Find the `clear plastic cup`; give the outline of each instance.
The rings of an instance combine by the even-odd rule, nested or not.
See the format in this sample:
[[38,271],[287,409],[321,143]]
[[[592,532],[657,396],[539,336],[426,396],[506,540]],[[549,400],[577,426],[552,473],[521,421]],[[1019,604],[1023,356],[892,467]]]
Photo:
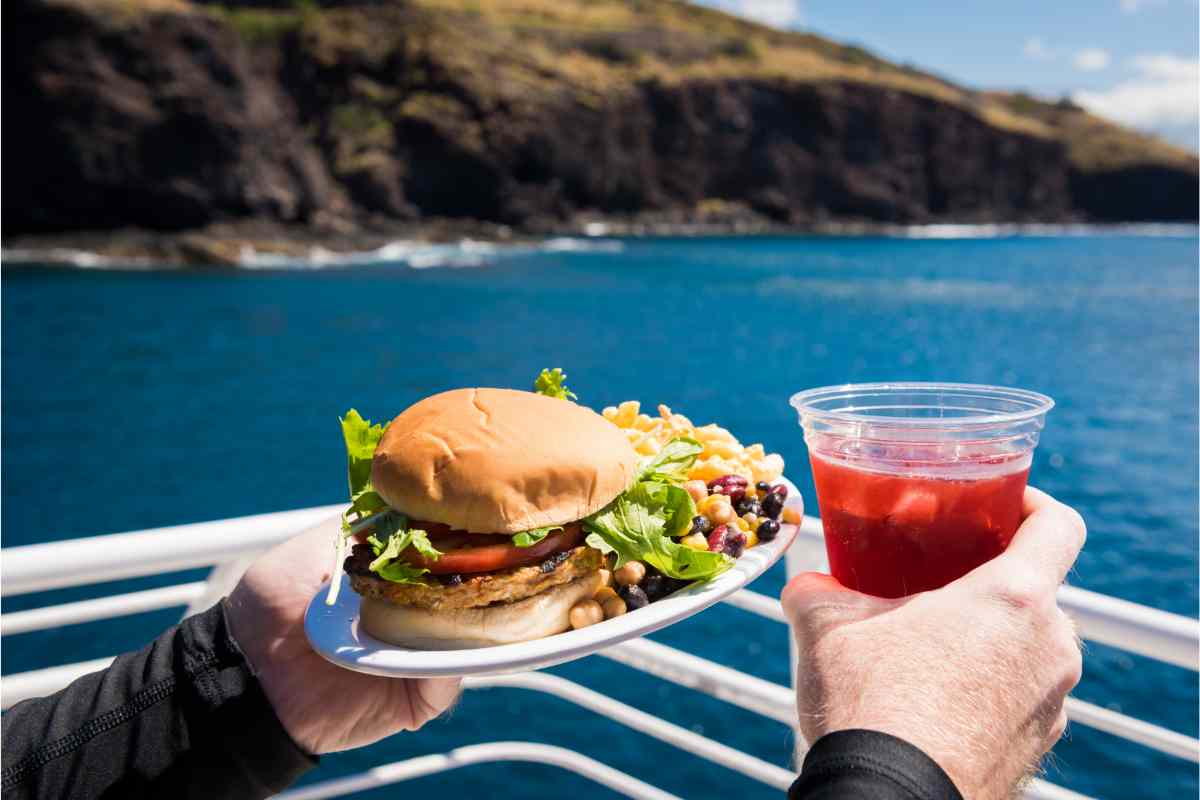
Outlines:
[[1053,399],[1031,391],[983,385],[939,383],[877,383],[818,388],[794,394],[790,402],[798,411],[810,457],[832,575],[848,587],[877,596],[898,597],[943,586],[1004,551],[1021,521],[1022,499],[1034,451]]

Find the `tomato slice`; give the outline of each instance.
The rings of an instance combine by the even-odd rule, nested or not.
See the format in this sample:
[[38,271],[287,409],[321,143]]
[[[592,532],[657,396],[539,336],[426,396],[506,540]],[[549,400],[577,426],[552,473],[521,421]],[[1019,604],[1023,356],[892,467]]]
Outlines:
[[469,574],[494,571],[544,560],[550,556],[578,546],[585,536],[580,525],[572,524],[550,534],[541,541],[529,547],[518,547],[512,544],[511,535],[474,534],[450,530],[447,526],[413,520],[409,525],[426,531],[433,545],[443,553],[437,560],[426,558],[411,548],[405,550],[400,556],[410,564],[429,569],[432,574]]

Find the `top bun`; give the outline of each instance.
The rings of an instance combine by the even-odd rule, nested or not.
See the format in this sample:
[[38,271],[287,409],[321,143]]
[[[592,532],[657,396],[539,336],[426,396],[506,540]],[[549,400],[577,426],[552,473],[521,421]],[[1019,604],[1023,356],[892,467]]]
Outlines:
[[524,391],[480,388],[455,390],[431,396],[409,407],[390,423],[375,452],[372,468],[373,487],[390,506],[415,518],[477,533],[511,533],[576,521],[602,508],[633,483],[639,458],[621,430],[590,409],[571,402]]

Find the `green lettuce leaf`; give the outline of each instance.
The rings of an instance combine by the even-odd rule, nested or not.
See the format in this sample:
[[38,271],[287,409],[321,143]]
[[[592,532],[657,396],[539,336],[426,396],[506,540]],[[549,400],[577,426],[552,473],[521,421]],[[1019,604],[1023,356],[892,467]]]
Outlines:
[[733,566],[733,559],[723,554],[689,548],[673,540],[670,535],[682,535],[694,514],[695,506],[687,492],[678,486],[657,481],[646,481],[635,485],[599,512],[583,520],[588,545],[607,553],[615,553],[617,558],[616,569],[629,560],[644,561],[670,577],[689,580],[704,580],[715,576]]
[[657,454],[642,463],[636,481],[654,480],[676,482],[682,482],[698,456],[703,450],[703,446],[695,440],[687,437],[678,437],[665,444]]
[[404,514],[394,512],[380,516],[374,524],[374,533],[366,539],[376,557],[369,566],[370,570],[386,580],[398,583],[424,583],[423,575],[430,571],[426,568],[413,566],[399,558],[402,552],[409,547],[415,548],[421,555],[435,559],[442,554],[430,542],[424,530],[407,528],[408,520]]
[[534,382],[534,392],[564,400],[577,401],[577,396],[564,385],[566,375],[561,368],[554,368],[553,370],[543,369]]
[[373,489],[370,482],[371,464],[375,450],[385,430],[385,426],[380,424],[372,425],[370,421],[363,419],[355,409],[351,409],[340,419],[347,452],[349,489],[352,500]]
[[[386,426],[378,424],[373,425],[354,409],[350,409],[345,415],[339,419],[347,452],[347,466],[349,490],[351,505],[341,516],[341,531],[335,542],[331,574],[338,575],[345,556],[347,538],[351,535],[353,526],[361,523],[365,518],[388,510],[388,506],[374,490],[370,480],[371,466],[375,449],[383,435]],[[334,605],[339,592],[340,580],[331,580],[326,600],[327,605]]]
[[518,547],[529,547],[543,540],[550,533],[557,530],[563,530],[562,526],[549,526],[516,533],[512,538],[512,543]]

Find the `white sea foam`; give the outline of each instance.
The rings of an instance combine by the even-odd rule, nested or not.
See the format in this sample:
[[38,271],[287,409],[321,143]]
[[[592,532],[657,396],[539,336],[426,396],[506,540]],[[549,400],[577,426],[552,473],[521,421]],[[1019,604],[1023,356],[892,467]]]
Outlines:
[[[247,244],[241,248],[235,268],[250,270],[320,270],[381,265],[404,266],[414,269],[483,267],[505,258],[536,253],[614,253],[623,250],[623,243],[617,240],[559,237],[540,241],[510,244],[464,239],[450,243],[434,243],[411,240],[396,240],[375,249],[360,251],[335,251],[317,245],[302,253],[278,253],[258,250]],[[83,269],[142,270],[161,268],[161,264],[145,258],[113,258],[86,251],[61,248],[38,250],[12,248],[0,251],[0,260],[13,264],[46,263]]]
[[938,224],[885,226],[881,232],[887,236],[915,239],[979,239],[1021,237],[1137,236],[1142,237],[1196,237],[1200,231],[1197,225],[1180,223],[1133,223],[1109,225],[1081,224],[1033,224],[1002,223],[998,224]]
[[305,255],[258,252],[248,248],[241,256],[239,266],[246,269],[321,269],[355,267],[375,265],[402,265],[413,269],[448,268],[469,268],[486,266],[501,259],[526,254],[543,252],[619,252],[623,246],[620,241],[555,238],[539,242],[508,244],[466,239],[451,243],[432,243],[400,239],[373,250],[351,252],[336,252],[320,247],[313,248]]

